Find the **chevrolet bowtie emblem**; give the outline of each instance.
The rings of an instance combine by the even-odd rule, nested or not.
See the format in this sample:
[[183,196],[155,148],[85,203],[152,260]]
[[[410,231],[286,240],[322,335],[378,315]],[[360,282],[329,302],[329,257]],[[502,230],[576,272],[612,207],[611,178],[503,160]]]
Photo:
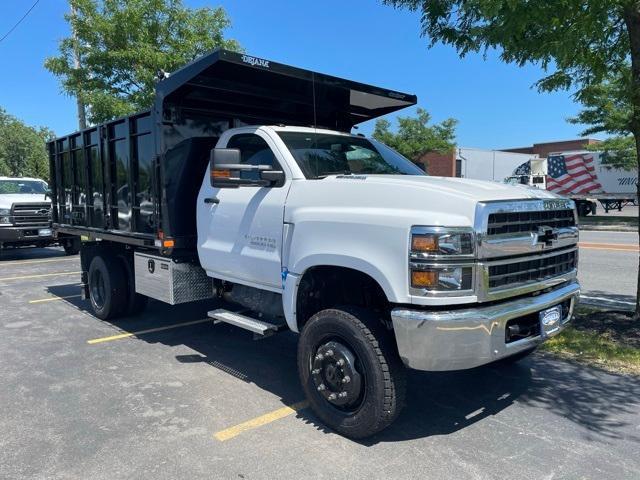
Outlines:
[[544,226],[539,226],[537,232],[534,232],[534,239],[536,244],[538,243],[543,245],[543,247],[552,247],[556,243],[558,239],[558,235],[556,231],[550,227]]

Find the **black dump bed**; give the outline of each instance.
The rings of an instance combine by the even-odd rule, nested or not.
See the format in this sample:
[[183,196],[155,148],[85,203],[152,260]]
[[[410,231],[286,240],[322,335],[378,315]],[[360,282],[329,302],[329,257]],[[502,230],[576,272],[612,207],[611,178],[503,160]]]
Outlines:
[[224,50],[217,50],[194,61],[158,83],[153,109],[86,129],[49,142],[54,227],[60,232],[153,247],[160,245],[159,239],[173,240],[174,249],[193,249],[196,241],[196,198],[209,160],[209,152],[215,145],[221,133],[230,128],[251,124],[269,125],[280,124],[321,127],[349,132],[354,125],[417,103],[415,96],[358,83]]

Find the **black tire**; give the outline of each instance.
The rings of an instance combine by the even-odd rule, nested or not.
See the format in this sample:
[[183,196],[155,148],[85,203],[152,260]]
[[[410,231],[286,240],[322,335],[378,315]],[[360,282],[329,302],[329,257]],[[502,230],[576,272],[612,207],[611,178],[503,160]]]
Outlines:
[[102,320],[107,320],[116,318],[124,313],[127,305],[127,287],[126,274],[123,266],[116,258],[110,255],[96,255],[90,263],[88,278],[90,298],[91,304],[95,315]]
[[128,316],[134,316],[139,314],[145,310],[148,303],[148,297],[137,293],[135,289],[135,276],[132,263],[125,257],[120,257],[121,260],[126,273],[127,285],[127,304],[125,314]]
[[[347,437],[355,439],[368,437],[386,428],[396,419],[404,405],[406,385],[406,371],[399,358],[393,337],[383,326],[379,319],[369,311],[351,307],[336,309],[327,309],[315,314],[305,325],[300,335],[298,347],[298,367],[300,379],[307,398],[313,411],[327,426]],[[349,351],[353,354],[353,362],[349,361],[344,369],[340,365],[340,354]],[[347,382],[346,386],[336,387],[331,385],[344,383],[345,369],[354,374],[354,380]],[[345,394],[345,398],[331,401],[326,397],[335,392],[339,395]],[[317,354],[325,351],[326,357],[319,361]],[[359,394],[354,390],[347,394],[346,389],[357,387]],[[321,385],[328,383],[329,387],[319,390],[319,381]],[[337,344],[339,352],[329,354]],[[350,404],[336,405],[339,400]],[[324,375],[331,373],[332,381]]]
[[534,347],[523,351],[508,357],[502,359],[496,362],[497,364],[506,365],[512,365],[526,358],[536,351],[538,347]]
[[76,255],[80,252],[81,246],[81,241],[78,237],[73,239],[69,240],[65,243],[63,247],[66,255],[69,256]]
[[577,208],[579,217],[585,217],[589,215],[592,211],[592,209],[591,202],[586,202],[582,201],[578,203]]

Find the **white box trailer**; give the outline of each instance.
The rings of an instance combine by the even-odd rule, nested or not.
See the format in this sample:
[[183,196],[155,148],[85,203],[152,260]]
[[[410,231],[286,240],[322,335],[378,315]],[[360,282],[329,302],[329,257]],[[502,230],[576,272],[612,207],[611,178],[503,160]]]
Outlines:
[[492,181],[503,183],[505,179],[513,175],[514,170],[520,165],[538,157],[537,155],[508,152],[503,151],[474,148],[458,147],[456,150],[456,161],[459,162],[459,170],[461,178],[466,178],[478,180]]
[[604,152],[598,152],[583,150],[551,153],[547,158],[533,159],[518,166],[506,181],[513,184],[522,184],[544,189],[575,200],[578,211],[581,215],[596,214],[596,201],[600,202],[607,213],[611,209],[621,210],[624,206],[638,203],[637,188],[638,176],[636,171],[617,168],[607,164]]

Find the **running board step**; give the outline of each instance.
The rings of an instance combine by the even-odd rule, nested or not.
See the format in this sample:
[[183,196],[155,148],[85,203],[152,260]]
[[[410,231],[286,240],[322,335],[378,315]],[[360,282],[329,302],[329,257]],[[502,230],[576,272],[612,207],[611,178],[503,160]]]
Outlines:
[[212,311],[208,312],[208,316],[214,319],[214,324],[222,322],[233,325],[252,332],[258,336],[263,337],[271,335],[279,330],[280,325],[270,323],[259,320],[231,311],[224,309],[217,309]]

